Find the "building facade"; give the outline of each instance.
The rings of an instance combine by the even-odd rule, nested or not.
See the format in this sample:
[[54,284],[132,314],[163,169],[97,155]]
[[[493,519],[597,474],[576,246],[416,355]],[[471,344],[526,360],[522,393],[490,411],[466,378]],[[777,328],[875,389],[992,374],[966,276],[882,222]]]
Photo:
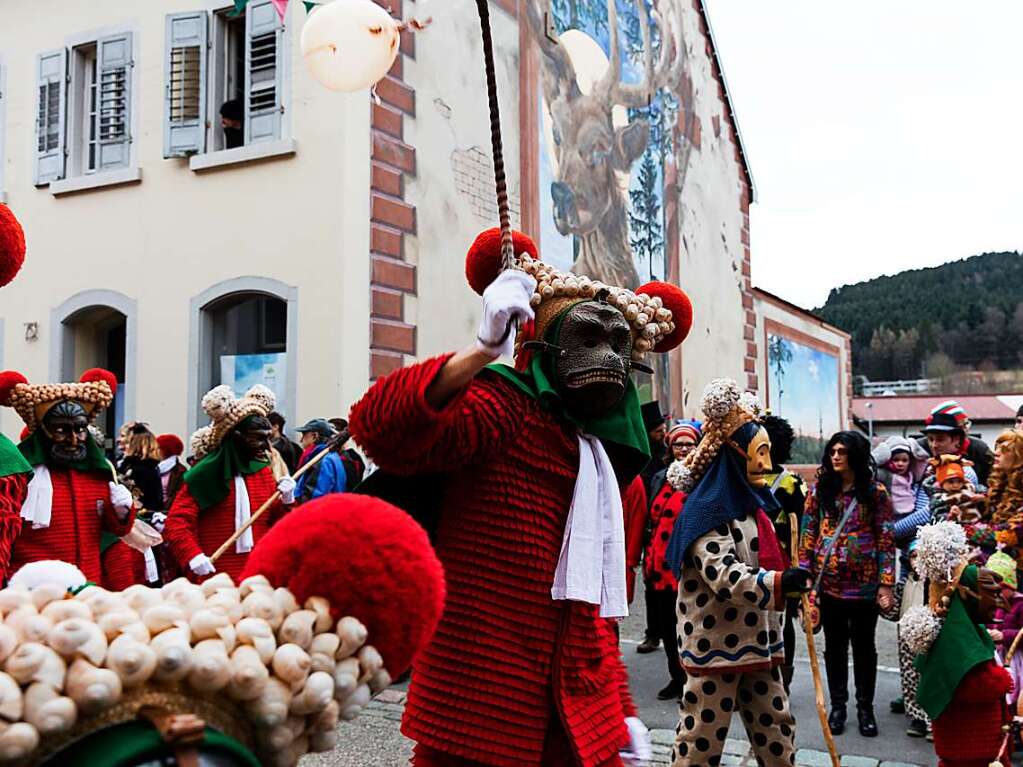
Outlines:
[[[28,257],[21,275],[0,294],[0,367],[20,370],[32,381],[67,379],[96,364],[114,369],[122,383],[108,428],[125,419],[143,418],[156,430],[187,434],[202,421],[199,399],[214,384],[268,383],[292,425],[309,417],[342,415],[373,379],[412,360],[468,344],[475,334],[480,302],[464,282],[464,253],[476,233],[497,223],[479,23],[474,4],[460,0],[438,9],[428,30],[403,36],[400,56],[372,95],[329,93],[304,70],[298,42],[308,11],[293,1],[281,20],[269,0],[250,0],[241,15],[228,0],[64,3],[10,0],[0,35],[0,193],[27,229]],[[601,3],[493,0],[491,8],[505,152],[515,224],[536,239],[546,260],[634,287],[651,278],[677,281],[694,299],[696,325],[681,350],[657,362],[657,374],[642,386],[676,415],[693,414],[706,381],[727,374],[755,392],[766,382],[750,275],[749,210],[754,190],[704,8],[699,0],[658,0],[655,14],[618,3],[616,35],[609,35],[609,7]],[[387,4],[396,17],[412,17],[417,7],[399,0]],[[12,436],[19,426],[8,412],[0,424]],[[612,77],[608,61],[618,59],[621,71]]]

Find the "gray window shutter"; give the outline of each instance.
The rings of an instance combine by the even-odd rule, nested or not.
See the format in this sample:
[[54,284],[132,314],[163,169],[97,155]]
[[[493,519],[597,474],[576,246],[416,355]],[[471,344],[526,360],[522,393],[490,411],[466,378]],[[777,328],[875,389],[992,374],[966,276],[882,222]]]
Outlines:
[[282,111],[283,34],[284,28],[270,0],[250,0],[246,8],[245,92],[245,144],[279,139]]
[[166,16],[166,38],[164,119],[163,124],[164,158],[181,157],[205,151],[206,131],[207,55],[207,13],[201,12],[174,14]]
[[67,52],[65,48],[40,54],[37,58],[37,102],[36,107],[34,181],[35,185],[43,185],[65,177],[65,142],[67,63]]
[[100,171],[128,166],[130,157],[131,123],[132,37],[131,33],[122,33],[97,40],[98,84],[98,154],[96,170]]

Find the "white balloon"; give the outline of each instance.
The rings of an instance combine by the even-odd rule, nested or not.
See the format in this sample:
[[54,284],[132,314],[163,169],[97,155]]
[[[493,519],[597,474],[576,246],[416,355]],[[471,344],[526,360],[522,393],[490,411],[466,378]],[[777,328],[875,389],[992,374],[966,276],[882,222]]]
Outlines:
[[347,92],[356,91],[371,87],[389,71],[399,51],[400,41],[399,23],[383,9],[370,0],[335,0],[330,3],[319,6],[306,20],[301,36],[301,49],[307,68],[314,79],[331,90]]

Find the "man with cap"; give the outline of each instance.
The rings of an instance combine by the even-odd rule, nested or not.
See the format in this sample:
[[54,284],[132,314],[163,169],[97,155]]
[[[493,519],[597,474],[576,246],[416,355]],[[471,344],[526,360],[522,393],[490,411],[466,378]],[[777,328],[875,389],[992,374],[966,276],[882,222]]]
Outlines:
[[314,459],[317,455],[326,450],[331,451],[299,478],[296,494],[297,501],[301,503],[332,493],[344,493],[347,489],[347,473],[341,458],[338,453],[330,449],[329,441],[336,433],[331,425],[324,419],[317,418],[309,421],[296,431],[302,436],[300,442],[303,449],[303,465]]
[[114,471],[88,429],[99,411],[112,404],[117,384],[112,372],[90,368],[78,382],[42,385],[31,385],[21,374],[11,371],[0,373],[0,403],[15,409],[26,424],[27,435],[19,445],[20,452],[34,470],[25,503],[21,508],[22,527],[11,549],[9,573],[34,561],[58,559],[74,564],[93,582],[102,582],[101,536],[104,531],[121,538],[131,532],[135,519],[132,494],[126,487],[113,481]]
[[[667,432],[666,420],[661,410],[659,401],[655,400],[641,405],[641,412],[649,443],[650,459],[640,475],[646,490],[648,506],[653,500],[664,482],[659,476],[665,469],[665,458],[667,454],[665,439]],[[651,653],[657,650],[662,632],[658,617],[657,600],[654,588],[645,575],[644,580],[644,594],[646,621],[644,640],[637,646],[637,652],[643,654]],[[644,538],[644,549],[652,532],[648,522]]]
[[[163,535],[178,566],[196,580],[202,580],[219,570],[238,580],[253,546],[294,502],[295,482],[288,476],[275,480],[269,461],[271,427],[267,417],[274,407],[274,394],[262,385],[253,386],[242,398],[236,398],[230,387],[222,384],[203,396],[202,407],[211,420],[210,425],[199,429],[192,437],[193,452],[201,460],[183,476],[183,483],[168,513]],[[252,516],[277,490],[281,496],[268,511],[258,518],[214,564],[209,556],[247,523]]]
[[967,436],[971,423],[965,411],[956,400],[948,400],[936,406],[927,418],[923,429],[924,437],[918,441],[933,457],[938,458],[943,455],[958,455],[971,461],[981,484],[985,486],[994,463],[994,456],[989,446],[980,439]]

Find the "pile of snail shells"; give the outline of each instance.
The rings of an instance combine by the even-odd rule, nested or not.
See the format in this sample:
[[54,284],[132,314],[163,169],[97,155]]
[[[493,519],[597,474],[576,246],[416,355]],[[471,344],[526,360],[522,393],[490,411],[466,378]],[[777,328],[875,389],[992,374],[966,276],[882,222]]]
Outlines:
[[521,269],[536,279],[537,288],[530,302],[535,309],[545,300],[556,297],[575,297],[592,298],[603,289],[609,292],[609,302],[622,312],[634,332],[633,359],[639,360],[656,346],[659,341],[675,330],[671,311],[664,307],[662,298],[632,291],[623,288],[611,287],[585,276],[563,273],[549,265],[523,254],[520,258]]
[[373,697],[392,683],[379,652],[367,642],[367,628],[353,616],[333,621],[327,600],[311,596],[301,607],[289,589],[273,587],[263,576],[249,577],[236,586],[228,575],[219,573],[198,586],[182,578],[156,589],[138,584],[118,593],[90,586],[71,598],[62,586],[47,583],[30,591],[12,586],[0,592],[0,764],[17,763],[32,754],[42,739],[70,731],[77,722],[117,703],[126,690],[149,684],[179,684],[202,695],[221,694],[237,703],[252,727],[263,763],[290,767],[307,751],[329,751],[337,744],[337,723],[354,719]]

